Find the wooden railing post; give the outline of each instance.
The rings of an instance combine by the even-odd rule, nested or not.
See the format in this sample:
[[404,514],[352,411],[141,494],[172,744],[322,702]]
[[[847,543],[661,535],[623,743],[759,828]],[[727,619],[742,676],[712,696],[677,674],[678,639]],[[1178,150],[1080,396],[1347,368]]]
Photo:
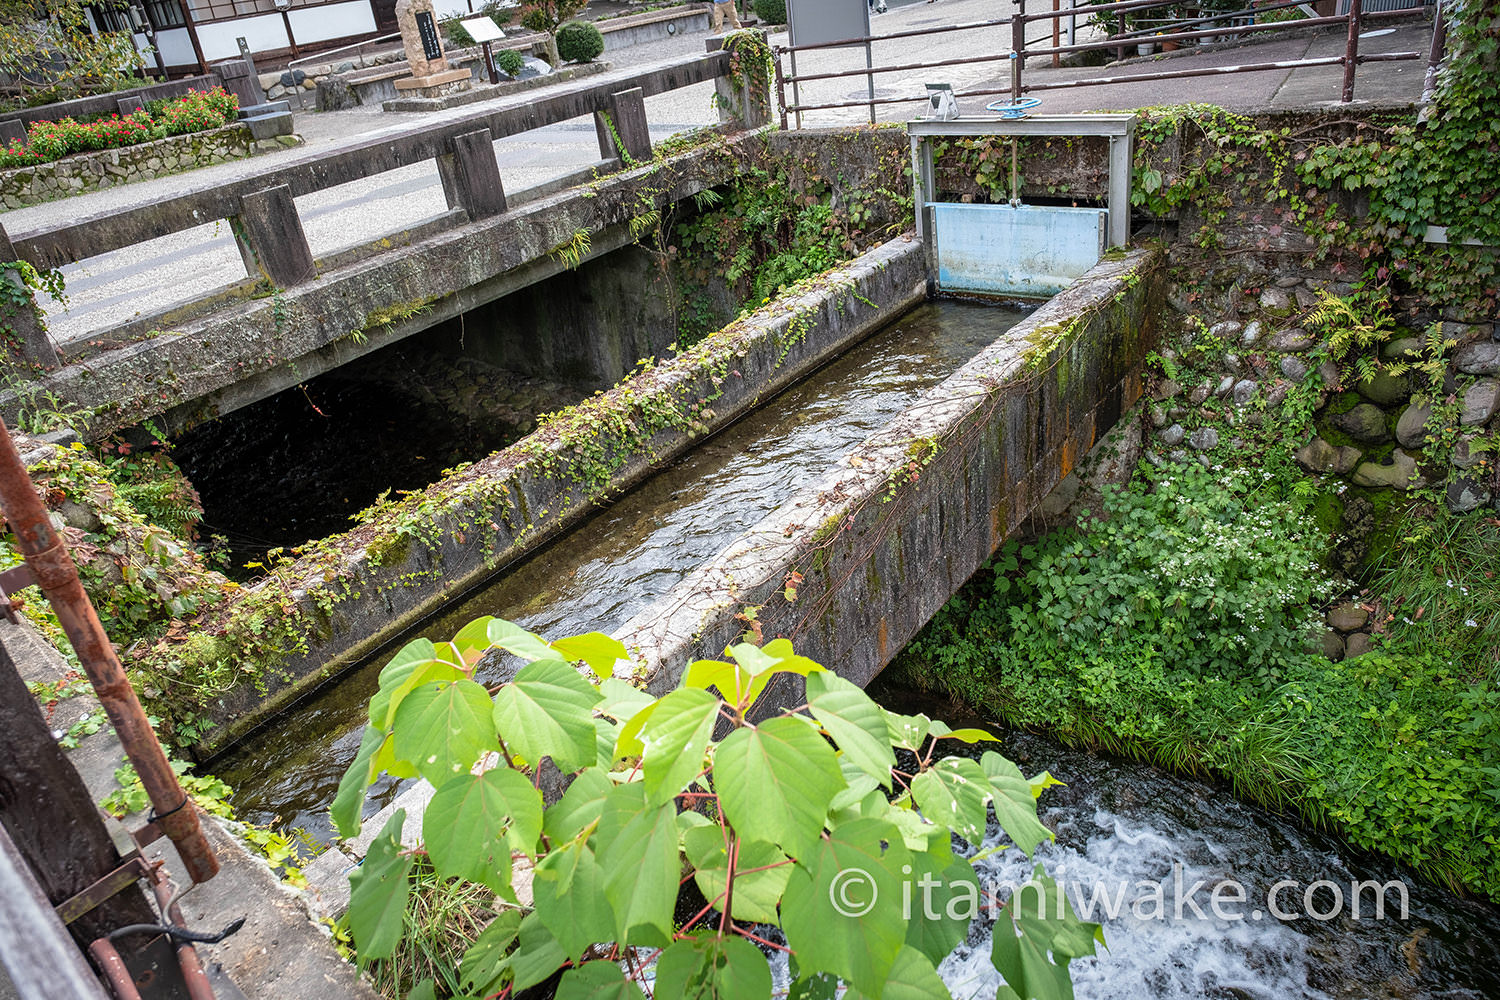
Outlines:
[[289,186],[279,185],[241,197],[239,213],[229,221],[248,274],[253,278],[258,275],[277,287],[290,287],[312,280],[316,275],[316,267]]
[[609,95],[606,109],[595,113],[595,123],[602,158],[623,161],[628,160],[636,164],[650,161],[653,153],[642,88],[634,88]]
[[[727,76],[715,77],[716,102],[721,122],[732,123],[740,129],[757,128],[768,123],[771,118],[770,81],[759,66],[744,66],[744,80],[737,81]],[[722,50],[725,36],[712,36],[706,40],[706,49],[710,52]],[[762,45],[766,44],[764,31],[760,31]],[[795,55],[793,55],[792,72],[795,77]],[[796,89],[794,85],[794,104],[796,100]]]
[[[2,280],[9,282],[13,289],[0,304],[0,326],[9,336],[8,351],[18,362],[55,369],[60,363],[60,357],[48,334],[44,320],[36,305],[32,290],[25,285],[15,267],[6,267]],[[0,264],[18,260],[18,256],[5,229],[0,225]]]
[[486,128],[454,137],[448,144],[449,152],[437,158],[437,166],[449,207],[463,209],[471,221],[506,212],[507,204],[490,130]]

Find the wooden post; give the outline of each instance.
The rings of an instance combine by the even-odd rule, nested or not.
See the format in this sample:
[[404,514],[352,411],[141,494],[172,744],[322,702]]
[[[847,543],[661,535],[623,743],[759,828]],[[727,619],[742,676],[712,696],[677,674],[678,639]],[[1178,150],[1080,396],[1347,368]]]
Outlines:
[[[56,368],[60,363],[60,357],[47,331],[44,320],[37,308],[31,290],[25,286],[15,268],[5,268],[3,278],[24,293],[25,302],[17,300],[13,306],[0,307],[0,314],[7,307],[13,310],[9,315],[0,315],[0,326],[8,326],[15,341],[16,360],[45,368]],[[18,261],[18,256],[4,228],[0,224],[0,263]]]
[[[9,651],[0,646],[0,751],[7,763],[0,771],[0,821],[51,903],[55,906],[87,888],[117,867],[121,861],[92,797],[58,745],[37,704],[17,672]],[[154,923],[158,920],[138,885],[132,885],[76,919],[70,927],[76,940],[84,945],[114,928],[132,923]]]
[[508,208],[494,150],[492,134],[488,128],[454,137],[449,143],[449,152],[436,159],[449,207],[464,209],[471,221],[503,213]]
[[188,33],[198,65],[198,70],[200,74],[206,75],[209,71],[188,0],[178,0],[178,5],[184,20],[184,25]]
[[19,1000],[39,1000],[62,996],[86,1000],[107,1000],[107,995],[56,915],[11,839],[0,828],[0,896],[6,903],[0,907],[0,939],[8,943],[5,970]]
[[637,164],[649,161],[653,154],[642,88],[634,88],[630,90],[610,94],[605,112],[595,112],[596,129],[602,158],[619,160]]
[[290,287],[312,280],[316,275],[316,266],[288,185],[279,185],[243,197],[239,214],[229,220],[248,274],[252,277],[260,276],[278,287]]

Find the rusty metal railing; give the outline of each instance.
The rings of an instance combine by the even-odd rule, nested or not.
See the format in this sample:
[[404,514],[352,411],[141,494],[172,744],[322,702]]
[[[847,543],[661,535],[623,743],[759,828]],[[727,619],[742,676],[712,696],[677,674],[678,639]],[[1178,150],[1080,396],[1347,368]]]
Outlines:
[[[788,128],[793,120],[800,127],[803,112],[868,107],[872,123],[877,105],[925,103],[926,95],[874,97],[874,77],[881,74],[996,62],[1010,63],[1009,84],[954,92],[959,97],[1009,95],[1014,103],[1029,92],[1093,87],[1218,75],[1339,65],[1344,68],[1341,102],[1353,101],[1357,67],[1365,63],[1422,59],[1422,52],[1364,53],[1359,52],[1359,35],[1365,22],[1411,17],[1412,9],[1364,13],[1362,0],[1351,0],[1347,13],[1276,22],[1255,22],[1256,15],[1304,6],[1304,0],[1286,0],[1213,15],[1163,21],[1147,29],[1124,30],[1124,15],[1172,6],[1171,0],[1120,0],[1114,3],[1073,5],[1027,14],[1025,0],[1017,0],[1018,13],[1006,18],[905,30],[885,35],[852,38],[814,44],[775,46],[774,68],[782,128]],[[1050,56],[1055,67],[1063,54],[1114,50],[1122,56],[1127,46],[1151,41],[1194,42],[1204,39],[1270,35],[1296,29],[1342,26],[1347,28],[1343,55],[1209,67],[1196,67],[1036,83],[1024,78],[1027,59]],[[874,42],[1010,27],[1010,49],[990,55],[875,66],[868,59],[865,67],[798,74],[794,62],[797,52],[869,46]],[[800,98],[800,84],[844,78],[868,79],[870,98],[805,104]],[[1075,19],[1080,15],[1116,21],[1116,30],[1097,40],[1060,42],[1058,27],[1064,19]],[[1026,42],[1027,25],[1052,20],[1053,45],[1041,47]],[[1434,42],[1428,55],[1431,68],[1441,61],[1443,16],[1440,5],[1434,20]],[[790,71],[783,67],[783,56],[790,58]]]
[[200,827],[197,808],[183,789],[162,748],[85,591],[72,558],[53,527],[48,512],[37,493],[7,427],[0,418],[0,507],[36,584],[50,602],[76,654],[147,793],[152,807],[152,823],[173,842],[193,883],[209,881],[219,870],[218,862]]

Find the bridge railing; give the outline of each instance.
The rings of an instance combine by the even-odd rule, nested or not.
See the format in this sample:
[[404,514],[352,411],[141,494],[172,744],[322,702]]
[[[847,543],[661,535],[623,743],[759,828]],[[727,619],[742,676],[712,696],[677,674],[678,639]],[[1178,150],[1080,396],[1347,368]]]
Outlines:
[[[651,159],[652,149],[644,100],[648,97],[705,82],[714,81],[721,120],[736,128],[754,128],[769,121],[769,84],[756,73],[735,77],[722,38],[712,37],[704,54],[659,62],[630,73],[613,72],[556,88],[553,93],[483,106],[398,135],[377,135],[329,150],[307,152],[220,183],[205,184],[155,202],[99,213],[66,224],[7,234],[0,226],[0,261],[24,261],[39,269],[49,269],[221,220],[228,220],[249,275],[279,287],[292,287],[315,279],[318,271],[293,198],[417,163],[436,160],[449,208],[462,210],[458,224],[506,212],[506,200],[493,141],[593,113],[603,160],[628,163]],[[42,330],[22,337],[25,360],[45,366],[57,365],[59,357]]]

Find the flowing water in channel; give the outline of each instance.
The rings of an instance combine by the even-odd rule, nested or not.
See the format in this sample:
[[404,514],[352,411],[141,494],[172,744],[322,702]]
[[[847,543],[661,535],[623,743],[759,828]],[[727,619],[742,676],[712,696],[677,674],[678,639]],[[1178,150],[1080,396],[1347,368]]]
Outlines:
[[[1074,901],[1123,899],[1113,919],[1095,905],[1110,946],[1097,957],[1072,964],[1079,1000],[1282,1000],[1500,1000],[1500,911],[1424,883],[1281,816],[1237,803],[1226,790],[1204,781],[1174,777],[1148,766],[1068,749],[1046,738],[1005,732],[1001,749],[1029,774],[1047,769],[1067,785],[1048,789],[1040,803],[1041,818],[1058,836],[1037,854]],[[431,639],[446,638],[474,616],[498,614],[548,636],[617,627],[823,470],[926,388],[950,373],[1019,318],[1014,310],[944,302],[921,307],[624,496],[579,528],[419,629]],[[295,708],[276,728],[253,737],[212,768],[238,789],[234,804],[248,820],[301,826],[320,841],[331,837],[325,810],[359,743],[364,707],[388,652]],[[997,980],[988,961],[992,926],[982,918],[939,970],[957,999],[994,997]],[[1277,896],[1281,909],[1305,914],[1304,889],[1321,878],[1341,887],[1345,910],[1330,920],[1253,918],[1271,888],[1287,878],[1296,884]],[[964,708],[889,686],[871,692],[895,711],[928,713],[957,725],[988,723],[963,716]],[[978,864],[979,880],[988,890],[1023,883],[1032,865],[1019,851],[1007,850]],[[1409,904],[1403,920],[1396,890],[1386,892],[1387,919],[1375,920],[1371,893],[1365,894],[1360,920],[1350,916],[1351,884],[1372,879],[1381,884],[1403,879]],[[1215,886],[1231,878],[1246,888],[1241,920],[1214,919],[1209,899]],[[372,791],[367,813],[390,800],[398,788],[387,780]],[[1329,911],[1333,889],[1324,884],[1311,897],[1316,912]],[[1164,906],[1132,905],[1164,883]],[[1195,918],[1189,899],[1209,916]]]
[[[993,341],[1025,314],[1020,308],[942,301],[921,305],[626,494],[577,529],[422,626],[420,633],[435,640],[448,639],[465,623],[484,614],[507,618],[547,637],[616,629],[801,488],[819,479],[836,460]],[[276,819],[326,842],[332,836],[327,813],[339,780],[358,750],[367,702],[391,650],[319,693],[213,765],[213,770],[237,789],[234,803],[242,818],[263,823]],[[366,804],[370,812],[395,795],[396,783],[382,777]]]
[[[1104,924],[1108,950],[1072,965],[1078,1000],[1284,1000],[1483,1000],[1500,996],[1500,910],[1417,881],[1384,859],[1362,854],[1290,820],[1237,802],[1228,790],[1200,780],[1176,777],[1146,765],[1065,748],[1051,739],[1001,730],[949,703],[933,704],[912,692],[878,686],[870,692],[884,705],[906,713],[922,711],[956,725],[984,725],[1003,737],[999,749],[1029,775],[1046,770],[1066,785],[1048,789],[1039,801],[1041,819],[1058,837],[1036,854],[1074,903],[1096,900],[1093,920]],[[938,969],[956,999],[993,997],[999,981],[989,962],[991,926],[980,919],[971,926],[969,937]],[[985,890],[1026,882],[1033,864],[1012,848],[980,862],[976,871]],[[1408,892],[1407,917],[1401,920],[1397,888],[1387,890],[1385,919],[1375,919],[1374,891],[1363,891],[1360,919],[1353,918],[1351,884],[1400,880]],[[1221,906],[1217,920],[1210,902],[1215,886],[1229,879],[1245,887],[1245,903]],[[1335,910],[1334,887],[1318,886],[1308,907],[1303,892],[1320,879],[1338,885],[1344,904],[1333,919],[1312,919]],[[1275,895],[1278,909],[1297,918],[1282,922],[1267,913],[1267,893],[1282,880],[1292,881]],[[1142,884],[1164,884],[1163,920]],[[1107,920],[1100,893],[1125,903]],[[998,828],[991,824],[987,844],[998,840]],[[981,754],[983,746],[948,751]],[[1198,920],[1190,902],[1206,915]]]

